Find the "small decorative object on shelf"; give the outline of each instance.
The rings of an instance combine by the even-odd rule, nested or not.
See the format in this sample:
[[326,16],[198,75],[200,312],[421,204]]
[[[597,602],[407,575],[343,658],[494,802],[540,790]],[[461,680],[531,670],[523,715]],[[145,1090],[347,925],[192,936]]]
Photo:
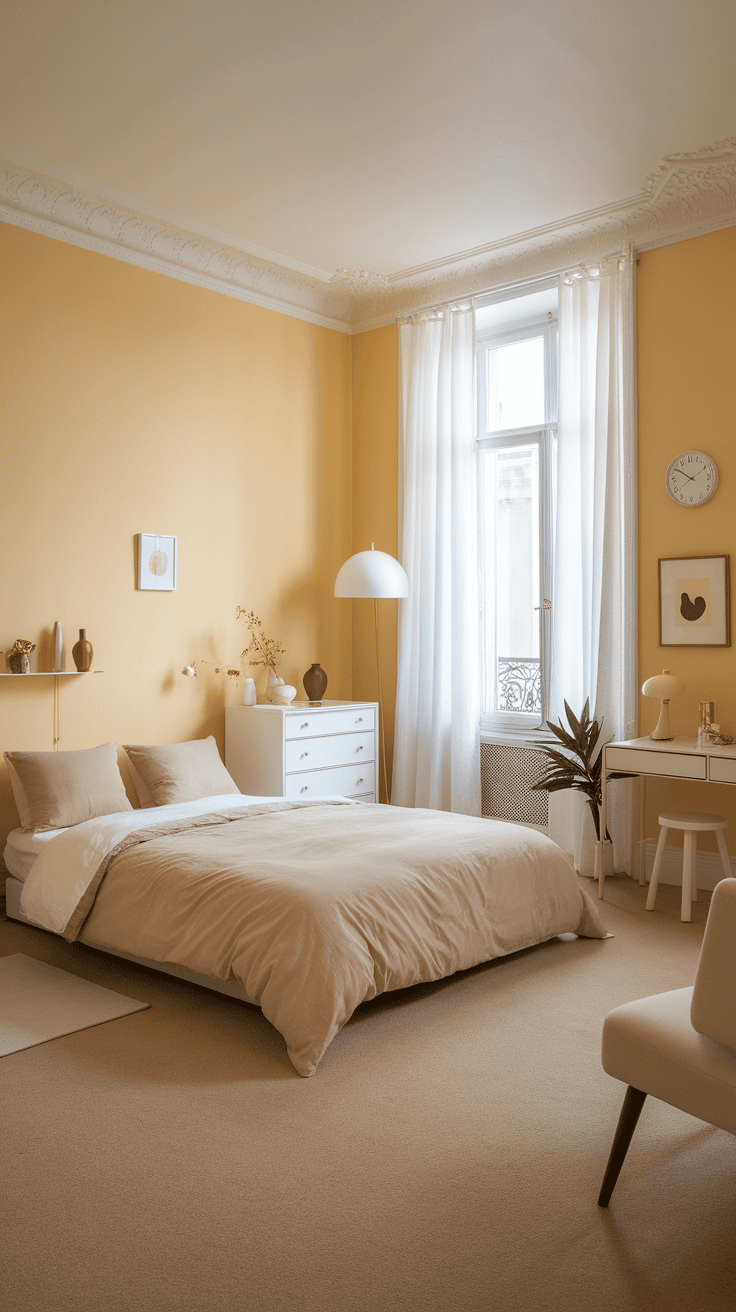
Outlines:
[[93,655],[93,649],[91,644],[86,638],[86,629],[79,629],[79,640],[73,645],[72,654],[76,668],[78,672],[88,672],[91,666]]
[[243,704],[247,706],[255,706],[257,703],[257,697],[254,678],[248,677],[244,680]]
[[62,626],[58,620],[54,624],[53,636],[54,644],[54,657],[53,672],[63,672],[63,639]]
[[30,671],[30,654],[35,650],[36,644],[27,640],[17,639],[7,653],[8,663],[11,673],[18,674],[28,674]]
[[325,693],[328,680],[327,675],[318,663],[313,663],[310,668],[303,676],[303,684],[308,700],[315,703],[321,703]]

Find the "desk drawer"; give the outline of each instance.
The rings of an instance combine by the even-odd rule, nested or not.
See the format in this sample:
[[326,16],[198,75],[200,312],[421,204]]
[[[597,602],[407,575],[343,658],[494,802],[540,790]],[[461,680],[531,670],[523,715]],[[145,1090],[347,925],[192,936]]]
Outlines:
[[729,758],[709,757],[709,780],[716,782],[720,782],[736,784],[736,758]]
[[667,751],[651,751],[626,748],[612,747],[606,750],[606,767],[608,771],[629,771],[633,773],[706,780],[706,757]]
[[363,765],[345,766],[332,769],[305,772],[286,776],[284,796],[290,800],[308,800],[325,795],[336,795],[356,797],[368,794],[375,795],[375,768],[373,762],[367,762]]
[[375,712],[373,706],[326,711],[305,709],[287,715],[285,721],[285,736],[286,740],[374,730]]
[[356,762],[373,761],[375,753],[375,736],[372,731],[367,733],[353,733],[339,734],[329,737],[306,738],[299,740],[288,740],[285,744],[285,770],[287,774],[297,771],[306,771],[341,765],[350,765]]

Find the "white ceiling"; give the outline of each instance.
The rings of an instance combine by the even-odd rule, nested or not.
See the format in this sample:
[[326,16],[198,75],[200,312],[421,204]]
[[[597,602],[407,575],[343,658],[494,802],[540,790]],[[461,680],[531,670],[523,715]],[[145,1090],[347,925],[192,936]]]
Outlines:
[[542,227],[639,197],[647,179],[667,154],[698,151],[736,131],[736,4],[731,0],[430,0],[62,0],[3,0],[0,76],[1,154],[134,208],[215,237],[286,267],[326,279],[339,267],[396,275]]

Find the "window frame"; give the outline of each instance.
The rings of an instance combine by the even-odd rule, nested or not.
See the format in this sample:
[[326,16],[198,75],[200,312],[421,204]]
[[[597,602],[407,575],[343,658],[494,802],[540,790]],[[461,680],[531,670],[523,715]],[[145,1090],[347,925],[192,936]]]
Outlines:
[[[557,313],[548,313],[512,327],[499,326],[479,331],[476,338],[477,390],[477,430],[475,442],[477,483],[479,596],[482,696],[486,695],[488,660],[498,661],[494,638],[489,651],[488,630],[484,609],[489,566],[482,548],[487,536],[484,513],[481,463],[483,452],[517,446],[538,446],[539,636],[541,683],[541,712],[514,712],[482,709],[480,729],[483,734],[527,734],[543,727],[548,717],[548,700],[551,629],[556,451],[557,435],[558,324]],[[540,336],[544,337],[544,422],[530,427],[489,431],[487,421],[487,370],[485,353],[489,349]]]

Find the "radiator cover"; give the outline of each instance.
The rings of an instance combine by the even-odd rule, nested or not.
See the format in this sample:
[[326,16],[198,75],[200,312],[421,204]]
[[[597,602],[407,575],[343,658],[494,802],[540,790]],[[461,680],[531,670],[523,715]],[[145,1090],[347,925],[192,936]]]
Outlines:
[[543,752],[528,747],[496,743],[481,743],[481,812],[484,817],[502,819],[543,826],[548,826],[548,793],[543,791],[534,791],[532,786],[544,776],[549,760]]

